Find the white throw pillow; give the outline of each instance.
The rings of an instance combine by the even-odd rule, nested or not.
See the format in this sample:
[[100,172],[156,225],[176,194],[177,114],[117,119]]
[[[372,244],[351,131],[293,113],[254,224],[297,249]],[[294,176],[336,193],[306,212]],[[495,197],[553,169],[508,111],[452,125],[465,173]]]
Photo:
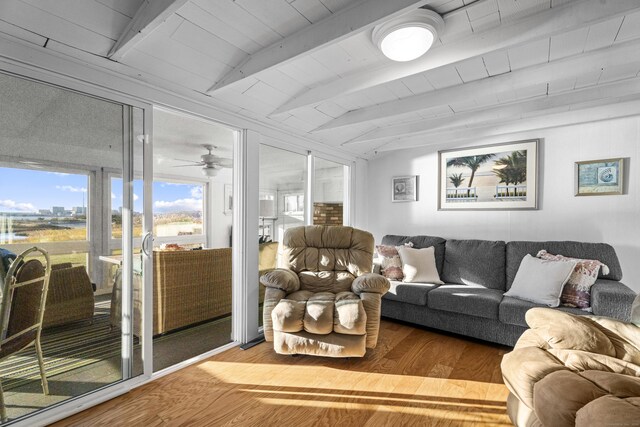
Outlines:
[[435,249],[432,245],[432,247],[417,249],[409,247],[397,247],[402,264],[403,276],[404,274],[403,282],[414,283],[412,282],[424,283],[443,284],[439,277],[435,261]]
[[576,261],[556,261],[539,259],[528,254],[522,260],[511,288],[503,295],[553,307],[558,307],[560,303],[560,297],[563,287],[568,280],[572,273],[576,264]]

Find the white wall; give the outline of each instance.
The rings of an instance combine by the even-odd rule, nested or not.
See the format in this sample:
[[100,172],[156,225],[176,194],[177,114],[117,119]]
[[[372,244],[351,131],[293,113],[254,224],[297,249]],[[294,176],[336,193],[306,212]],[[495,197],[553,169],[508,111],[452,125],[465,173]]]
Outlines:
[[[368,216],[366,224],[379,242],[384,234],[435,235],[447,238],[470,238],[500,240],[571,240],[609,243],[614,247],[620,259],[624,275],[623,282],[636,291],[640,292],[640,116],[583,125],[570,126],[479,140],[471,143],[441,145],[391,152],[370,160],[368,167],[367,208]],[[519,140],[540,137],[541,143],[539,170],[539,210],[527,211],[437,211],[438,185],[438,150]],[[626,194],[619,196],[574,197],[574,161],[628,157]],[[419,174],[419,198],[417,202],[391,203],[391,176]]]

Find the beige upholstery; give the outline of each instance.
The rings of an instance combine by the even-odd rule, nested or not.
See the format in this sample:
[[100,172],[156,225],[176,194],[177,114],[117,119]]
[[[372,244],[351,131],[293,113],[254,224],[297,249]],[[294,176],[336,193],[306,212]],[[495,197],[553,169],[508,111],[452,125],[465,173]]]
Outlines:
[[526,320],[531,329],[525,331],[512,351],[504,356],[501,366],[504,380],[511,393],[507,406],[512,421],[519,426],[557,426],[640,425],[640,327],[635,324],[622,322],[608,318],[592,316],[576,316],[568,313],[546,308],[533,308],[526,313]]
[[305,354],[335,357],[363,356],[368,348],[375,348],[378,337],[382,295],[388,291],[390,284],[384,277],[371,273],[374,247],[374,239],[370,233],[350,227],[328,226],[307,226],[288,229],[284,237],[279,268],[262,275],[261,282],[266,288],[263,319],[265,339],[273,342],[276,352],[283,354]]

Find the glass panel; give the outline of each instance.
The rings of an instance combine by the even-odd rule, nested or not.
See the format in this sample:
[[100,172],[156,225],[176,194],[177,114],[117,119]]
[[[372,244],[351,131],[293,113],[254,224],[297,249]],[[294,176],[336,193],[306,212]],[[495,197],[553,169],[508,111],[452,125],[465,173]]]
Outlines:
[[344,225],[344,218],[343,205],[345,197],[345,170],[347,167],[341,164],[319,158],[315,158],[314,185],[313,224],[318,225]]
[[154,172],[153,201],[155,244],[153,255],[154,263],[153,289],[154,313],[153,370],[158,371],[231,342],[231,325],[232,265],[230,244],[232,219],[229,201],[231,196],[234,132],[219,125],[190,116],[154,110]]
[[[106,209],[104,193],[106,170],[122,170],[123,158],[124,113],[130,111],[130,107],[0,73],[0,247],[4,256],[11,252],[18,254],[33,246],[47,250],[53,268],[50,278],[41,335],[42,355],[49,394],[43,393],[39,368],[39,354],[33,345],[11,351],[4,341],[0,363],[0,372],[7,416],[12,420],[123,379],[121,335],[117,328],[113,328],[111,282],[107,280],[109,267],[99,257],[108,253],[108,222],[101,218]],[[22,300],[19,310],[40,309],[40,298]],[[2,303],[10,307],[11,293],[7,287],[2,296]],[[4,257],[0,273],[1,277],[11,262],[11,257]]]
[[[259,274],[261,275],[276,267],[277,249],[286,229],[295,226],[304,225],[304,218],[306,198],[307,156],[265,145],[260,145],[260,156],[259,183],[260,187],[259,224]],[[256,284],[259,288],[259,325],[263,326],[262,311],[262,306],[264,299],[264,286]]]

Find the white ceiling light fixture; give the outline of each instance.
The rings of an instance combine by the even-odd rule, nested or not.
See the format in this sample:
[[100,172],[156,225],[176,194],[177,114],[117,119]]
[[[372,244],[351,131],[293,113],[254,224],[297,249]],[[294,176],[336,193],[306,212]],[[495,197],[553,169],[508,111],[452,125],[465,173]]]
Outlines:
[[219,171],[217,167],[213,166],[214,167],[205,167],[201,169],[201,170],[203,174],[204,175],[208,177],[214,177],[218,174],[218,170]]
[[418,58],[428,51],[444,27],[444,21],[438,13],[425,9],[419,9],[410,13],[391,20],[375,27],[372,34],[373,42],[387,58],[400,62],[410,61]]

